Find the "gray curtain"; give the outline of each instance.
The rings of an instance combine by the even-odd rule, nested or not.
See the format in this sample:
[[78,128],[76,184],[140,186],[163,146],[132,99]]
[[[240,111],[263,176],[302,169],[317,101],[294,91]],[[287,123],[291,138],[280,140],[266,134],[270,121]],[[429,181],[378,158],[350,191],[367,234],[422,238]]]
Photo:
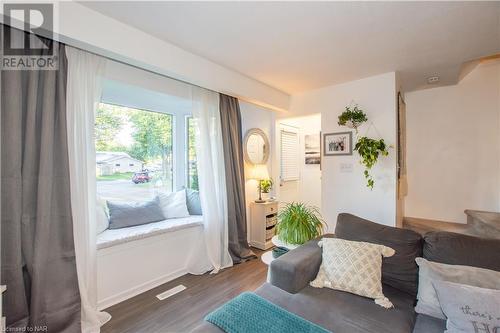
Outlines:
[[[2,70],[1,77],[1,202],[2,207],[1,226],[1,283],[8,285],[4,297],[4,314],[7,318],[7,324],[12,331],[16,330],[58,332],[80,332],[80,298],[77,278],[71,214],[66,123],[66,89],[67,67],[64,45],[47,40],[54,45],[55,50],[59,52],[59,70]],[[14,38],[24,38],[25,33],[18,30],[13,30]],[[4,33],[9,33],[10,27],[0,26]]]
[[222,134],[224,152],[228,206],[228,219],[229,251],[234,264],[257,256],[250,250],[247,240],[247,226],[245,196],[245,185],[243,155],[241,116],[238,99],[220,93],[220,107]]

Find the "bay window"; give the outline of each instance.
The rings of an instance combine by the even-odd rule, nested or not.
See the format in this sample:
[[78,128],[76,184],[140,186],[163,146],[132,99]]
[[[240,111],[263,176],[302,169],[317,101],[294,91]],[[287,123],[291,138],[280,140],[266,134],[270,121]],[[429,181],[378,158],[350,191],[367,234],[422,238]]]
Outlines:
[[123,106],[101,103],[98,108],[95,119],[95,131],[97,194],[106,200],[127,201],[139,201],[152,199],[159,191],[172,192],[174,183],[173,166],[174,161],[173,150],[173,128],[174,116],[170,114],[137,109]]

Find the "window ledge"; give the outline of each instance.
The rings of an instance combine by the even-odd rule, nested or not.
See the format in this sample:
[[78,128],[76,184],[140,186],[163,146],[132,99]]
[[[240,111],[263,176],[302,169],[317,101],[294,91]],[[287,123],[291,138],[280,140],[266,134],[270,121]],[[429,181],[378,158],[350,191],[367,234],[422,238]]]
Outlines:
[[163,221],[136,226],[118,229],[110,229],[106,230],[97,236],[97,249],[99,250],[121,244],[169,232],[172,232],[183,229],[203,225],[203,217],[199,215],[194,215],[184,218],[168,219]]

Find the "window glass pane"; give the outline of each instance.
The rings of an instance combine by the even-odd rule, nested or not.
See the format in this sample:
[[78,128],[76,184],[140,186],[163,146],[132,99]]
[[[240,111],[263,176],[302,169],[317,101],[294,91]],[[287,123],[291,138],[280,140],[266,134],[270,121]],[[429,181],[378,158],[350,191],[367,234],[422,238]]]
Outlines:
[[173,134],[172,130],[173,116],[168,114],[135,109],[121,106],[101,103],[96,113],[95,128],[97,194],[103,198],[109,200],[132,202],[152,199],[160,191],[171,192],[173,183]]
[[195,145],[195,120],[191,117],[187,117],[187,143],[188,147],[187,152],[187,181],[188,187],[195,190],[199,190],[198,182],[197,163]]

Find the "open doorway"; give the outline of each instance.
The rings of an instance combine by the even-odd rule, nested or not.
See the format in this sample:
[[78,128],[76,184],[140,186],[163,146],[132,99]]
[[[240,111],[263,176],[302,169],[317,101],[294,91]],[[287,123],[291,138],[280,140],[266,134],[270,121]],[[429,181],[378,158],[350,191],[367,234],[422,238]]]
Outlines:
[[302,202],[316,207],[321,210],[321,113],[306,116],[282,119],[277,120],[276,140],[277,144],[277,160],[279,176],[278,196],[280,203],[285,204],[291,202]]

